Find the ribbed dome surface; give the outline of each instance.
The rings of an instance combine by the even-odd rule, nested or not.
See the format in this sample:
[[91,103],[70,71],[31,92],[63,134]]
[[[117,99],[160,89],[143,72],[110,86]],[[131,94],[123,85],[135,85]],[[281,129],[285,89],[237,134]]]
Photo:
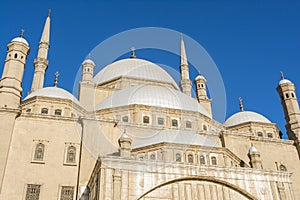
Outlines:
[[47,87],[45,88],[44,88],[37,90],[33,92],[24,99],[25,100],[30,99],[30,98],[38,96],[54,98],[66,99],[70,100],[79,105],[80,105],[79,101],[73,95],[67,91],[63,89],[56,87]]
[[107,66],[103,69],[94,77],[94,81],[96,84],[100,84],[113,79],[124,76],[125,77],[139,78],[139,79],[155,81],[171,83],[174,87],[178,89],[178,87],[176,83],[172,77],[164,70],[159,66],[151,62],[145,60],[134,58],[136,59],[132,59],[128,58],[130,59],[125,59],[117,61]]
[[258,122],[267,123],[271,123],[268,119],[260,114],[254,112],[248,111],[242,111],[244,112],[239,112],[235,114],[230,117],[225,121],[224,125],[228,127],[233,126],[244,123],[249,122]]
[[115,92],[111,95],[102,101],[96,108],[96,110],[100,110],[108,108],[112,108],[131,105],[144,105],[156,107],[169,108],[190,111],[199,112],[206,116],[211,117],[205,109],[194,99],[188,96],[177,90],[166,87],[150,85],[139,85],[137,86],[131,87],[121,90]]

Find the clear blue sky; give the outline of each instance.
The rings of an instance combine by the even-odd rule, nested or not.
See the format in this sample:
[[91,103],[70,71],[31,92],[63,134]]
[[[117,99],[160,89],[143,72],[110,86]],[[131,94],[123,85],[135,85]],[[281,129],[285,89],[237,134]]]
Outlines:
[[[239,111],[237,96],[243,96],[245,109],[259,112],[278,125],[285,134],[285,123],[279,97],[275,89],[280,79],[279,70],[284,71],[286,77],[294,82],[300,88],[300,1],[165,1],[76,1],[17,1],[1,2],[0,13],[0,45],[1,75],[5,56],[7,43],[14,37],[19,35],[21,28],[25,29],[25,37],[29,43],[31,48],[25,71],[23,84],[25,97],[30,87],[33,74],[33,60],[37,54],[37,48],[48,8],[52,9],[51,22],[51,46],[49,56],[49,66],[47,71],[45,85],[53,86],[54,71],[60,71],[60,86],[72,92],[74,79],[78,68],[88,53],[102,41],[113,35],[129,29],[141,27],[162,27],[172,29],[183,33],[194,39],[202,45],[214,60],[220,71],[226,88],[227,102],[227,117]],[[177,68],[179,64],[179,58],[163,53],[146,53],[140,52],[141,57],[152,61],[169,65]]]

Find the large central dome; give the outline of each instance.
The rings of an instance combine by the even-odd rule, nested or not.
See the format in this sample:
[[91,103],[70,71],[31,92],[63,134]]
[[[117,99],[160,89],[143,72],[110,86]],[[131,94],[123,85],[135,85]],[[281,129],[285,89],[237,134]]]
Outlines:
[[117,61],[111,64],[110,64],[104,68],[94,77],[94,81],[97,85],[122,77],[127,77],[145,80],[158,82],[162,82],[171,84],[174,88],[178,89],[178,86],[172,77],[164,70],[159,66],[151,62],[141,59],[133,58],[135,59],[127,58],[129,59],[125,59]]

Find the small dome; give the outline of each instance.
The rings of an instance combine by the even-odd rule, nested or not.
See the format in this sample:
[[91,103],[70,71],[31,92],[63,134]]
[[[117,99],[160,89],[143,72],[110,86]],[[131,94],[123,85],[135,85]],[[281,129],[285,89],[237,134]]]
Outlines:
[[199,80],[202,79],[206,81],[205,77],[201,75],[198,75],[195,79],[195,80]]
[[211,115],[194,99],[188,96],[177,90],[166,87],[150,85],[138,85],[114,92],[114,93],[102,101],[96,108],[96,110],[100,110],[104,109],[113,108],[131,105],[143,105],[157,107],[176,109],[195,112],[199,112],[202,114],[211,118]]
[[82,64],[82,65],[86,64],[90,64],[94,66],[95,66],[95,63],[92,61],[94,60],[92,60],[88,58],[89,59],[84,60]]
[[253,146],[252,145],[249,149],[249,152],[250,154],[255,153],[259,153],[259,151]]
[[217,141],[214,141],[204,136],[200,135],[193,131],[179,130],[162,130],[160,131],[156,131],[151,133],[147,133],[137,137],[133,142],[132,146],[133,148],[137,148],[152,145],[154,144],[165,143],[181,144],[188,145],[198,145],[210,147],[220,147]]
[[28,46],[29,46],[28,42],[22,37],[17,37],[11,40],[13,41],[10,42],[18,42],[26,44]]
[[279,85],[290,83],[292,83],[290,80],[286,79],[282,79],[281,81],[280,79]]
[[227,127],[229,127],[244,123],[249,122],[258,122],[267,123],[271,123],[267,118],[262,115],[255,112],[247,111],[242,111],[244,112],[239,112],[233,115],[226,120],[224,124]]
[[28,95],[24,100],[25,100],[38,96],[54,98],[66,99],[70,100],[78,105],[80,105],[79,101],[73,95],[67,91],[63,89],[56,87],[45,87],[47,88],[42,88],[35,91]]
[[169,83],[173,85],[174,87],[178,89],[178,86],[172,77],[163,69],[159,66],[151,62],[141,59],[132,59],[128,58],[130,59],[124,59],[120,60],[108,65],[99,72],[94,78],[94,83],[99,84],[118,78],[123,76],[126,77],[136,78],[144,80],[156,81],[160,82]]

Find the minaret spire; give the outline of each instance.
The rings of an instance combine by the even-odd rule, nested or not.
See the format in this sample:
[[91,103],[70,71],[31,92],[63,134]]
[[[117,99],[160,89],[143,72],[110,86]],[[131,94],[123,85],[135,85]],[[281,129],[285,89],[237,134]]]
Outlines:
[[187,57],[185,47],[183,37],[181,33],[180,35],[180,58],[181,56],[180,65],[181,76],[180,85],[183,93],[184,93],[189,96],[191,96],[191,90],[192,84],[189,77],[189,70]]
[[284,76],[283,72],[281,71],[280,70],[281,79],[284,80],[285,79]]
[[34,61],[34,65],[35,69],[34,74],[31,91],[29,92],[32,92],[38,89],[43,88],[44,84],[44,75],[46,70],[48,66],[48,62],[47,58],[48,54],[48,50],[50,46],[50,9],[48,12],[48,16],[47,16],[42,34],[39,45],[38,53],[37,57]]
[[239,102],[240,110],[242,113],[244,110],[243,101],[242,103],[243,99],[240,97],[238,98]]

